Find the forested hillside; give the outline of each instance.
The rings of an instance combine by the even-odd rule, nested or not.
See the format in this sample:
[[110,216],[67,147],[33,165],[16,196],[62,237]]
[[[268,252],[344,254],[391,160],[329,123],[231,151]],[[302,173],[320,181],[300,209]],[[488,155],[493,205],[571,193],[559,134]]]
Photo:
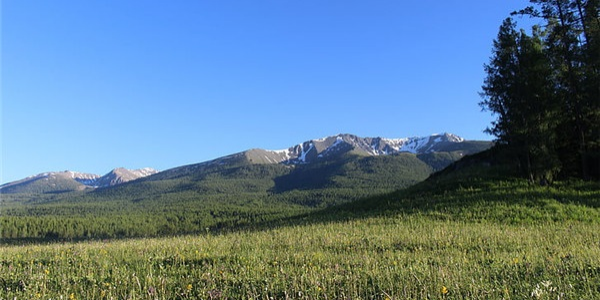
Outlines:
[[[4,194],[0,232],[4,239],[56,239],[153,236],[202,232],[283,218],[400,189],[424,180],[435,169],[412,154],[406,153],[392,156],[366,156],[346,155],[341,159],[318,164],[291,166],[276,164],[253,164],[241,162],[228,164],[210,164],[181,168],[176,172],[168,172],[111,188],[98,189],[91,192],[76,192],[57,194]],[[454,157],[450,154],[436,160],[450,163]]]

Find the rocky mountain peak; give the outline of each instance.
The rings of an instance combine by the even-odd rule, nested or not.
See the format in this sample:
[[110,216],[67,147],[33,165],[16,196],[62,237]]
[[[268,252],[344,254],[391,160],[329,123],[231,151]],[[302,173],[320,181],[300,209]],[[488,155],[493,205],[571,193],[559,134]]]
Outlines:
[[159,172],[151,168],[147,168],[132,170],[120,167],[113,170],[98,179],[95,183],[95,187],[105,187],[112,186],[120,184],[140,178],[144,177],[158,173]]
[[278,156],[270,159],[286,164],[303,164],[318,160],[321,160],[351,152],[361,155],[373,156],[384,155],[406,152],[421,154],[435,152],[451,143],[462,143],[464,139],[456,135],[448,133],[444,133],[423,137],[399,138],[365,137],[361,137],[351,134],[340,134],[307,141],[284,150],[274,151]]

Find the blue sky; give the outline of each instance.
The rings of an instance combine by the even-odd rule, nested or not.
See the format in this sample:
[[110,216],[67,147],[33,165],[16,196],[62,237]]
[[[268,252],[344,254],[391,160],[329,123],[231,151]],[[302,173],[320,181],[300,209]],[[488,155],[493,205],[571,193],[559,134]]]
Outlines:
[[4,0],[2,7],[2,183],[43,172],[67,170],[103,174],[117,167],[135,168],[152,167],[160,170],[203,161],[252,148],[281,149],[309,139],[349,132],[361,136],[406,137],[451,132],[468,139],[493,139],[482,132],[493,118],[480,110],[478,93],[484,79],[483,64],[488,62],[493,40],[502,21],[511,11],[527,6],[527,1],[505,0],[418,1],[288,0],[127,1],[117,0],[88,1],[64,0],[40,1]]

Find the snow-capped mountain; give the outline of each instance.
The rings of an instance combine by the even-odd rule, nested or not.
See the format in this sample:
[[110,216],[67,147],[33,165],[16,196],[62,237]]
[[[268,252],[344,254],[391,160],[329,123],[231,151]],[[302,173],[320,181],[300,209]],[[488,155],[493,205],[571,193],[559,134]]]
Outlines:
[[256,148],[225,156],[212,160],[199,163],[176,167],[159,173],[147,179],[150,180],[159,180],[182,177],[187,175],[201,173],[210,168],[223,168],[248,164],[279,164],[291,166],[323,162],[344,157],[345,154],[354,154],[360,156],[373,156],[390,155],[402,153],[412,153],[418,155],[424,160],[436,161],[435,152],[453,153],[432,167],[436,169],[443,168],[452,156],[456,158],[482,151],[491,147],[492,143],[488,141],[470,141],[449,133],[445,133],[422,137],[401,138],[361,137],[350,134],[340,134],[307,141],[282,150],[268,150]]
[[350,134],[340,134],[319,139],[311,140],[291,147],[283,150],[270,151],[266,150],[264,154],[266,160],[277,163],[290,164],[303,164],[325,159],[349,152],[357,154],[373,156],[394,154],[404,152],[408,152],[416,154],[422,154],[440,151],[444,151],[447,146],[451,144],[464,143],[464,139],[456,135],[448,133],[436,134],[426,137],[417,137],[393,139],[377,137],[373,138],[369,137],[365,138]]
[[105,187],[112,186],[124,183],[129,181],[148,176],[153,175],[159,172],[151,168],[146,168],[133,170],[129,170],[124,168],[117,168],[103,176],[99,178],[95,181],[94,186],[99,187]]
[[1,193],[20,193],[27,192],[40,193],[83,190],[91,188],[107,187],[120,184],[157,173],[157,171],[151,168],[147,168],[135,170],[129,170],[122,168],[117,168],[103,176],[93,174],[70,171],[54,172],[48,172],[35,175],[16,181],[7,183],[0,186]]
[[41,181],[47,182],[52,185],[57,181],[66,180],[75,182],[84,185],[92,185],[97,179],[101,177],[100,175],[85,173],[71,171],[65,170],[67,171],[51,172],[47,172],[27,177],[23,179],[16,181],[4,184],[0,188],[1,189],[15,185],[24,184],[32,182]]
[[[109,187],[152,175],[148,180],[158,180],[177,177],[201,171],[205,168],[251,164],[264,164],[303,165],[331,160],[342,157],[346,154],[353,154],[361,156],[370,156],[391,155],[401,153],[412,153],[422,156],[432,155],[436,152],[452,152],[455,158],[485,150],[491,146],[491,142],[483,141],[468,141],[456,135],[448,133],[444,133],[423,137],[399,138],[398,139],[377,137],[361,137],[350,134],[342,134],[306,141],[282,150],[275,150],[253,149],[225,156],[209,161],[173,168],[159,173],[155,170],[150,168],[131,170],[120,168],[115,169],[103,176],[68,171],[44,173],[0,186],[1,193],[55,192],[81,190],[93,188]],[[444,166],[433,166],[436,169]]]

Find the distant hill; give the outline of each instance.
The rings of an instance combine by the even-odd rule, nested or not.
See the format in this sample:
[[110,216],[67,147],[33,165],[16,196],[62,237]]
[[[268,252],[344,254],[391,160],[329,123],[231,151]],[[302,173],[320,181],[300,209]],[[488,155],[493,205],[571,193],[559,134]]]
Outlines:
[[5,193],[44,193],[76,191],[85,190],[87,187],[101,177],[98,175],[74,172],[72,171],[63,171],[61,172],[51,172],[43,173],[25,178],[20,180],[4,184],[0,186],[0,192]]
[[24,179],[4,184],[0,186],[0,193],[6,194],[21,193],[33,194],[42,193],[59,193],[88,190],[101,187],[110,187],[157,173],[157,171],[151,168],[147,168],[135,170],[129,170],[122,168],[117,168],[102,176],[99,175],[69,171],[43,173],[28,177]]

